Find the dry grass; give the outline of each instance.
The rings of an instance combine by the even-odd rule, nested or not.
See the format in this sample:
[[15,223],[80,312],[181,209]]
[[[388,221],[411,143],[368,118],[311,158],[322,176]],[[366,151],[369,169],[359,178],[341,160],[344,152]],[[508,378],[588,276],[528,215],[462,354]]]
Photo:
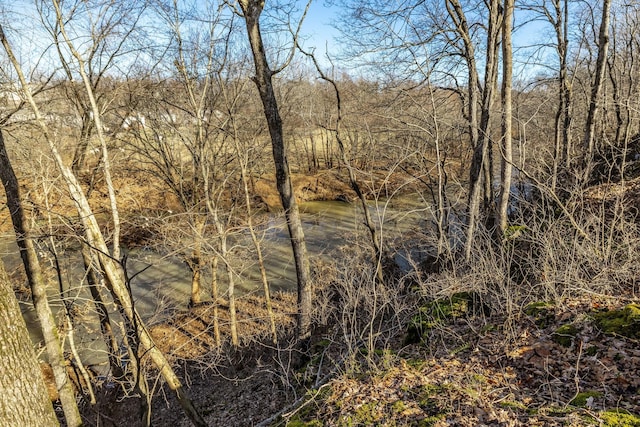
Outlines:
[[[222,350],[216,346],[213,328],[214,320],[214,307],[212,303],[204,303],[183,313],[178,313],[172,317],[150,327],[150,331],[155,343],[171,361],[195,360],[209,356]],[[241,345],[246,345],[250,342],[263,340],[270,335],[270,324],[263,297],[247,295],[237,299],[236,303],[238,326],[238,333],[242,341]],[[277,293],[272,296],[272,302],[276,323],[282,332],[293,328],[296,308],[294,295],[290,293]],[[228,306],[226,301],[220,300],[218,304],[218,319],[221,335],[227,339],[230,335]]]

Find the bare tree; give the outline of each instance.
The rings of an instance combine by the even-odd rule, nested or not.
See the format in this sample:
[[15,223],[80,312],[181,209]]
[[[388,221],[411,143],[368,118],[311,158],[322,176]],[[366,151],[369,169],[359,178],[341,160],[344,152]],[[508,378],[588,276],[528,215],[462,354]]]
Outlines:
[[609,31],[610,13],[612,0],[603,0],[600,25],[598,39],[598,51],[595,72],[595,76],[591,86],[591,94],[585,127],[585,133],[583,141],[583,148],[585,151],[583,164],[585,168],[583,172],[583,181],[585,182],[589,179],[590,171],[592,164],[594,149],[596,118],[601,106],[600,96],[604,86],[609,42]]
[[66,45],[77,64],[77,71],[80,75],[84,86],[85,93],[88,98],[92,118],[94,123],[100,146],[102,161],[102,167],[107,187],[109,197],[113,227],[112,240],[112,249],[111,253],[114,258],[120,259],[120,219],[114,187],[111,175],[111,170],[106,138],[104,133],[104,129],[101,111],[98,105],[95,93],[95,84],[90,77],[87,65],[90,64],[76,48],[73,42],[67,33],[65,21],[67,22],[63,14],[59,0],[54,0],[53,5],[55,9],[56,25]]
[[[109,85],[113,80],[109,73],[118,66],[119,60],[130,61],[138,47],[131,43],[138,28],[138,22],[146,8],[146,2],[137,3],[72,2],[54,5],[55,12],[49,17],[50,2],[36,2],[42,23],[52,39],[62,68],[68,81],[60,85],[79,119],[81,124],[78,142],[73,154],[72,169],[75,174],[82,173],[86,163],[86,156],[94,135],[98,135],[99,141],[104,140],[106,127],[102,119],[106,112],[115,105],[113,95],[109,93]],[[65,27],[69,27],[77,38],[72,42],[76,45],[69,46],[69,41],[65,39]],[[61,8],[68,13],[62,23],[58,17]],[[81,77],[81,83],[77,83],[77,72]],[[96,118],[96,111],[101,115]],[[96,126],[96,119],[101,126]]]
[[552,0],[548,2],[544,0],[537,4],[533,4],[528,6],[535,12],[540,14],[552,25],[556,40],[554,47],[558,57],[557,82],[558,87],[557,98],[558,102],[554,122],[554,143],[551,190],[555,191],[557,185],[558,175],[561,165],[567,170],[570,165],[572,148],[571,139],[571,110],[572,92],[571,77],[569,73],[569,0]]
[[[477,114],[477,107],[469,107],[468,118],[469,122],[470,132],[473,137],[471,142],[474,149],[473,158],[470,167],[469,192],[467,214],[467,226],[465,242],[465,259],[469,260],[476,230],[478,220],[481,201],[485,199],[485,205],[492,203],[492,173],[489,129],[494,90],[497,80],[497,48],[502,16],[502,9],[498,1],[492,0],[489,5],[488,29],[487,36],[485,76],[480,124],[472,114]],[[471,97],[472,91],[476,92],[479,84],[478,70],[475,58],[475,50],[471,32],[462,6],[458,0],[447,0],[449,13],[454,22],[459,36],[463,39],[465,48],[464,55],[467,62],[469,77],[468,85],[469,97],[468,103],[477,103],[477,96]],[[482,189],[485,193],[483,198]],[[483,170],[485,174],[481,177]]]
[[[249,158],[256,150],[251,148],[252,143],[256,144],[255,137],[253,141],[246,141],[243,147],[241,140],[239,126],[236,119],[236,114],[231,113],[229,117],[231,136],[233,140],[241,178],[241,184],[246,210],[247,220],[247,225],[256,254],[265,300],[265,305],[269,318],[272,340],[273,344],[277,344],[278,338],[274,314],[271,301],[271,291],[263,254],[262,246],[254,225],[253,212],[251,204],[251,195],[249,187],[250,175],[250,165]],[[223,95],[228,112],[232,112],[236,102],[236,97],[222,85],[223,91]]]
[[342,105],[339,88],[335,80],[327,75],[321,68],[314,55],[306,51],[298,44],[299,50],[304,54],[311,59],[320,77],[331,85],[335,94],[337,115],[334,129],[333,130],[339,149],[343,163],[347,169],[350,183],[360,202],[365,220],[365,224],[370,234],[372,244],[374,251],[373,262],[375,266],[376,278],[380,284],[384,284],[384,275],[382,267],[382,262],[383,252],[382,243],[377,231],[376,227],[371,217],[365,196],[358,182],[355,169],[350,161],[346,151],[341,128],[342,120]]
[[[273,155],[276,171],[276,181],[279,194],[284,210],[290,236],[296,270],[298,301],[298,338],[303,339],[309,338],[311,331],[311,312],[312,304],[310,280],[310,270],[304,235],[298,207],[290,177],[289,162],[283,132],[282,121],[273,85],[272,79],[275,74],[283,69],[272,70],[267,59],[260,26],[260,19],[265,3],[259,0],[238,0],[246,26],[246,30],[254,59],[255,73],[254,81],[258,89],[263,106],[271,138]],[[291,52],[292,57],[295,47],[295,43]],[[294,37],[298,35],[297,30]]]
[[501,170],[500,191],[497,212],[497,228],[500,238],[503,237],[507,227],[509,203],[511,188],[513,158],[512,149],[512,86],[513,64],[512,40],[511,36],[514,4],[513,0],[505,0],[504,5],[504,12],[502,36],[502,60],[503,64],[502,81],[502,129]]

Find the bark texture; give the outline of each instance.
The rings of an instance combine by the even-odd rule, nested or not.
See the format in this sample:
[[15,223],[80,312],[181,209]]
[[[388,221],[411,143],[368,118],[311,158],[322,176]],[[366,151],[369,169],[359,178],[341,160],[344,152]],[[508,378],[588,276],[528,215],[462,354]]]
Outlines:
[[4,272],[4,267],[0,260],[0,363],[2,370],[0,377],[0,419],[5,426],[43,427],[58,426],[59,424],[48,396],[47,391],[29,335],[25,322],[21,314],[16,298]]

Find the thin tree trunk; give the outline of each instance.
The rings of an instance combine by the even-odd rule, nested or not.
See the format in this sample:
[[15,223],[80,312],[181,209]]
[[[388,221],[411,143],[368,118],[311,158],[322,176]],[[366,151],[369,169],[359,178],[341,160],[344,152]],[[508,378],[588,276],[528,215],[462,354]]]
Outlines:
[[502,38],[502,58],[503,62],[502,89],[502,132],[501,185],[497,213],[497,225],[500,238],[502,239],[506,230],[508,221],[508,209],[512,176],[512,166],[513,162],[512,147],[512,81],[513,67],[512,62],[513,58],[512,53],[512,36],[511,38],[514,5],[513,0],[504,0],[504,12]]
[[229,310],[230,322],[230,330],[232,343],[235,347],[239,345],[239,339],[237,329],[237,319],[235,289],[235,274],[228,258],[227,239],[227,233],[224,225],[220,220],[218,213],[218,209],[210,192],[210,187],[208,179],[209,175],[204,168],[204,161],[202,165],[202,169],[203,187],[205,191],[205,201],[207,213],[212,219],[215,228],[219,238],[220,257],[224,263],[227,274],[228,282]]
[[272,142],[272,150],[276,171],[276,181],[278,190],[284,210],[290,237],[296,270],[297,280],[297,303],[298,307],[297,320],[297,334],[299,339],[307,339],[311,333],[311,311],[312,305],[310,279],[310,269],[304,234],[297,204],[291,181],[287,152],[283,136],[282,122],[272,82],[273,73],[268,64],[262,38],[259,21],[264,5],[264,1],[254,0],[239,0],[243,12],[248,36],[254,60],[256,74],[254,80],[259,91]]
[[85,110],[82,115],[82,125],[79,142],[74,152],[74,156],[72,162],[72,171],[77,175],[83,171],[85,165],[86,155],[93,128],[93,123],[89,111]]
[[[95,395],[88,371],[85,367],[83,362],[78,353],[75,344],[75,336],[74,338],[75,324],[71,312],[74,301],[68,298],[65,292],[61,266],[54,236],[53,224],[51,216],[52,209],[49,203],[49,198],[47,182],[43,178],[42,188],[43,188],[45,207],[47,215],[47,219],[49,239],[49,250],[53,258],[59,289],[59,295],[63,303],[64,327],[67,332],[68,343],[76,365],[82,376],[92,405],[96,403]],[[84,392],[81,381],[79,381],[78,392]]]
[[563,110],[562,144],[563,144],[563,159],[565,167],[569,169],[571,158],[572,147],[571,138],[571,109],[572,97],[571,84],[568,77],[568,50],[569,46],[568,35],[568,23],[569,15],[568,0],[564,0],[563,9],[562,13],[558,7],[558,17],[563,16],[561,43],[558,44],[563,47],[560,51],[561,61],[561,86],[563,102],[561,102]]
[[584,168],[583,184],[588,181],[591,169],[594,152],[595,128],[596,116],[601,106],[600,97],[603,88],[606,69],[606,60],[608,52],[609,40],[609,28],[611,0],[603,0],[602,14],[598,40],[598,53],[596,63],[595,78],[592,85],[590,103],[585,128],[586,128],[583,145],[585,151],[583,164]]
[[487,156],[486,151],[486,142],[480,144],[477,108],[478,108],[478,73],[475,58],[475,50],[467,20],[459,0],[447,0],[446,5],[449,16],[453,21],[457,32],[464,44],[464,55],[468,71],[467,121],[468,121],[470,144],[474,151],[470,171],[467,225],[465,240],[465,258],[469,261],[481,200],[481,182],[480,175]]
[[239,344],[239,339],[237,327],[237,312],[236,307],[235,284],[234,270],[228,260],[227,239],[226,235],[220,236],[221,242],[221,255],[223,262],[224,262],[228,277],[228,300],[229,304],[230,326],[231,340],[233,345],[237,347]]
[[86,62],[75,48],[71,40],[67,35],[62,14],[60,7],[59,0],[54,0],[53,2],[56,12],[56,17],[60,31],[70,51],[78,63],[78,70],[84,85],[86,93],[90,103],[92,117],[95,127],[97,136],[100,143],[103,169],[110,204],[113,228],[112,233],[112,249],[111,254],[116,259],[120,259],[121,248],[120,247],[120,221],[114,186],[112,181],[110,163],[101,115],[95,96],[91,80],[87,74],[85,67]]
[[[278,339],[274,313],[272,308],[270,287],[269,284],[261,246],[260,242],[256,234],[253,224],[252,211],[250,201],[250,195],[248,186],[247,169],[248,159],[246,158],[247,150],[243,153],[238,144],[238,139],[234,138],[236,149],[236,154],[241,162],[240,169],[247,213],[247,223],[258,260],[258,264],[262,282],[266,308],[269,319],[273,343],[277,344]],[[239,156],[245,156],[241,160]]]
[[218,261],[219,257],[215,254],[211,260],[212,280],[211,292],[213,304],[213,324],[214,336],[218,349],[221,345],[221,338],[219,324],[219,311],[218,309],[219,305],[218,276],[217,272],[218,266]]
[[206,219],[204,215],[196,215],[195,222],[195,237],[194,248],[190,259],[188,263],[192,273],[191,287],[190,306],[195,306],[201,303],[201,277],[204,266],[202,255],[202,244],[204,229],[205,229]]
[[84,243],[81,250],[87,282],[98,316],[102,335],[108,350],[108,357],[112,375],[117,379],[122,379],[124,373],[118,359],[118,344],[112,326],[108,310],[98,287],[100,282],[95,270],[96,267],[91,257],[91,253],[89,247]]

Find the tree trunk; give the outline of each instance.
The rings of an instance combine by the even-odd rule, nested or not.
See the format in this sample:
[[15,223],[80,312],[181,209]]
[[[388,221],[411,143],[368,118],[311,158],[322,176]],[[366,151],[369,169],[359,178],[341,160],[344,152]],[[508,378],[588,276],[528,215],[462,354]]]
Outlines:
[[467,225],[465,240],[465,259],[470,259],[472,245],[481,199],[481,181],[480,177],[483,165],[486,161],[486,142],[480,143],[477,108],[478,104],[478,85],[479,81],[474,46],[467,20],[459,0],[447,0],[446,5],[449,16],[453,21],[457,32],[464,44],[464,55],[468,71],[468,95],[467,118],[469,130],[470,145],[474,151],[470,171]]
[[216,255],[214,255],[211,261],[212,282],[211,283],[211,293],[213,305],[213,328],[215,341],[217,347],[221,347],[221,338],[219,324],[219,316],[218,311],[219,303],[218,280],[217,282],[218,272],[217,274],[218,266],[218,261],[219,257]]
[[277,345],[278,338],[274,315],[271,300],[271,293],[264,260],[261,244],[255,231],[253,223],[253,216],[250,197],[247,173],[248,165],[248,150],[242,150],[239,145],[238,138],[234,136],[234,140],[236,151],[236,155],[240,163],[240,171],[247,213],[247,223],[253,244],[256,251],[265,300],[265,305],[269,319],[272,338],[272,342]]
[[609,40],[609,27],[611,0],[603,0],[602,15],[599,32],[598,45],[598,53],[596,63],[595,78],[592,85],[590,103],[585,127],[586,129],[584,139],[583,147],[585,151],[583,164],[585,168],[582,182],[586,183],[589,178],[592,159],[593,161],[595,134],[595,120],[600,107],[600,95],[604,85],[604,80],[606,68],[606,60],[608,52]]
[[203,215],[196,215],[195,220],[195,231],[194,248],[190,259],[188,265],[192,273],[191,287],[190,306],[194,307],[201,303],[201,278],[204,265],[202,254],[202,245],[203,235],[206,223],[206,217]]
[[25,322],[21,314],[19,306],[4,270],[4,266],[0,259],[0,344],[0,361],[3,371],[0,377],[0,419],[3,425],[10,426],[39,427],[60,426],[54,412],[29,335]]
[[47,357],[53,371],[56,385],[63,408],[66,421],[68,426],[81,426],[82,422],[77,405],[74,391],[67,374],[63,351],[59,339],[56,321],[49,305],[46,293],[46,285],[33,241],[27,228],[27,219],[23,209],[19,190],[18,181],[11,164],[6,150],[2,131],[0,129],[0,177],[5,190],[9,211],[25,271],[31,290],[34,307],[44,338]]
[[98,287],[101,281],[96,273],[96,266],[89,248],[83,244],[81,251],[88,285],[98,316],[102,335],[108,350],[108,357],[112,375],[117,379],[121,379],[124,375],[118,356],[118,344],[112,326],[109,313],[106,305]]
[[254,61],[256,75],[254,80],[259,91],[272,142],[272,150],[276,171],[276,183],[284,210],[292,246],[297,278],[297,298],[298,310],[297,317],[298,339],[305,339],[309,337],[311,332],[311,290],[309,281],[310,269],[303,229],[291,181],[287,152],[283,136],[282,122],[272,82],[273,72],[269,67],[265,52],[259,23],[259,19],[265,2],[257,0],[239,0],[243,12]]
[[72,162],[72,171],[78,176],[83,170],[85,166],[86,155],[93,128],[93,121],[88,110],[85,109],[82,115],[82,126],[80,134],[80,138],[75,150]]
[[514,5],[513,0],[504,0],[504,12],[502,38],[502,58],[503,62],[502,89],[502,140],[501,173],[501,185],[497,213],[497,230],[501,239],[503,238],[508,222],[508,209],[512,176],[512,164],[513,160],[512,151],[512,77],[513,71],[512,58],[512,36],[511,38]]
[[558,108],[555,118],[554,157],[552,183],[552,190],[555,191],[557,184],[557,177],[560,164],[567,168],[569,168],[571,147],[570,140],[570,125],[571,119],[570,112],[571,94],[570,83],[568,77],[567,63],[568,57],[568,0],[554,0],[553,4],[555,16],[555,21],[551,17],[551,13],[547,13],[554,26],[556,35],[557,49],[559,61],[558,80]]

